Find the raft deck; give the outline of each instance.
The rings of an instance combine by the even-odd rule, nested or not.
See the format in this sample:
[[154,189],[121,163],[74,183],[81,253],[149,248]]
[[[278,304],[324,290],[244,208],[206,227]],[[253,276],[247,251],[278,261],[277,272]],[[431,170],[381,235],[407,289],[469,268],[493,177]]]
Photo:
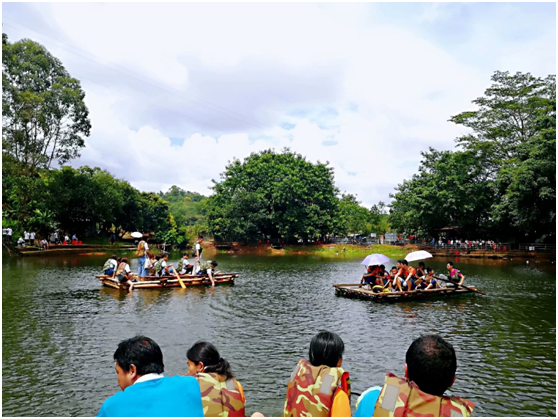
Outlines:
[[[146,277],[144,281],[134,282],[133,289],[172,288],[181,287],[180,283],[175,276],[168,276],[164,277]],[[179,275],[186,287],[186,288],[194,286],[211,286],[211,282],[208,276],[204,275]],[[125,283],[123,284],[109,276],[103,275],[98,275],[97,277],[104,286],[124,290],[129,288],[129,285]],[[233,285],[236,278],[238,278],[238,273],[231,273],[229,274],[218,274],[214,276],[215,285],[219,285],[228,284]]]
[[[475,293],[474,291],[462,288],[457,289],[452,287],[426,290],[419,290],[399,292],[384,292],[376,293],[371,290],[364,289],[361,284],[334,284],[335,295],[350,298],[356,298],[381,302],[392,302],[418,300],[439,297],[448,297]],[[467,286],[470,288],[476,290],[475,286]]]

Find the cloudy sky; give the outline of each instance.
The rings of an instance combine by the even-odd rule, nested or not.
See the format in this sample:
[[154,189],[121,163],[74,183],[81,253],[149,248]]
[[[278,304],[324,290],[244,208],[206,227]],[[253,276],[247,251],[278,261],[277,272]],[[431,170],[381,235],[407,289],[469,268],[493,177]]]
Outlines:
[[217,179],[230,159],[247,157],[251,152],[272,148],[278,151],[286,146],[314,161],[329,162],[335,170],[335,182],[342,192],[354,193],[366,206],[388,199],[395,186],[418,170],[420,152],[429,148],[454,149],[454,139],[466,131],[448,122],[450,116],[472,108],[471,101],[483,93],[494,70],[530,72],[540,77],[556,73],[556,3],[356,3],[286,4],[142,3],[2,3],[3,30],[12,42],[26,37],[41,43],[60,59],[71,74],[82,82],[93,128],[80,159],[72,161],[72,166],[89,165],[104,168],[141,190],[158,192],[174,185],[209,196],[211,179]]

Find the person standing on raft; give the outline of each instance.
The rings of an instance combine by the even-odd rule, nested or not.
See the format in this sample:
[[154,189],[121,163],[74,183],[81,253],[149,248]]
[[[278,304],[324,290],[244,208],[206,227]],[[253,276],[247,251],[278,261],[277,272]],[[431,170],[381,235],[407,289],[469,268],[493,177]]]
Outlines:
[[309,351],[309,361],[301,359],[292,374],[287,386],[287,393],[282,417],[299,417],[303,416],[320,417],[351,417],[350,400],[350,386],[349,373],[341,368],[344,344],[340,337],[334,333],[325,331],[319,333],[311,339]]
[[142,238],[138,244],[136,252],[136,256],[138,256],[138,277],[140,281],[145,277],[148,276],[148,271],[145,270],[145,265],[147,253],[149,249],[147,242],[147,239],[143,240]]

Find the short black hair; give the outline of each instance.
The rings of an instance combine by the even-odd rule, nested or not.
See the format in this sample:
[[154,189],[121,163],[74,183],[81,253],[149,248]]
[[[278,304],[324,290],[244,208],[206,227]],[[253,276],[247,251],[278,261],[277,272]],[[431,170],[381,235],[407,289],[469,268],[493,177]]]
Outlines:
[[117,257],[116,255],[115,255],[111,255],[111,259],[115,259],[116,261]]
[[183,257],[184,256],[188,257],[188,253],[183,253]]
[[423,262],[419,262],[418,264],[419,268],[421,266],[425,267],[425,263]]
[[421,391],[437,396],[441,396],[452,384],[455,376],[457,365],[456,355],[453,346],[438,335],[424,335],[415,340],[410,346],[406,353],[406,359],[408,379],[415,382]]
[[309,355],[309,361],[314,366],[318,366],[325,365],[331,368],[335,368],[342,357],[344,352],[344,344],[341,338],[333,332],[323,331],[314,336],[310,342]]
[[392,266],[391,270],[396,269],[398,268],[396,266]]
[[218,262],[215,261],[211,261],[210,265],[214,266],[214,267],[218,266]]
[[160,373],[164,372],[163,355],[159,345],[154,341],[147,337],[138,335],[132,338],[120,342],[117,349],[114,354],[114,359],[122,369],[127,373],[130,369],[131,365],[135,365],[138,375],[145,375],[151,373]]
[[453,267],[454,265],[455,264],[451,261],[449,261],[446,263]]

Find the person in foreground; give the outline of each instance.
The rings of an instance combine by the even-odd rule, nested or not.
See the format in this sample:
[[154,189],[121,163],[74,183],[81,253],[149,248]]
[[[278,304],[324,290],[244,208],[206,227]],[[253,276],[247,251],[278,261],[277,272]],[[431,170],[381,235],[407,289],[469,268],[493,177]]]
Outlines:
[[204,417],[202,405],[200,387],[195,378],[178,376],[166,377],[162,375],[164,368],[162,351],[155,341],[145,336],[138,336],[120,342],[114,356],[116,363],[117,382],[122,390],[109,398],[102,404],[98,417]]
[[309,351],[309,361],[303,359],[299,361],[297,366],[293,372],[287,386],[287,392],[283,414],[283,417],[299,417],[303,416],[320,417],[351,417],[350,402],[350,386],[349,373],[341,369],[344,344],[340,337],[334,333],[325,331],[319,333],[311,339]]
[[203,411],[206,417],[245,417],[245,398],[242,386],[234,377],[229,362],[221,357],[218,351],[212,344],[199,341],[187,351],[187,362],[189,375],[195,377],[199,383],[202,395]]
[[422,416],[449,417],[470,417],[475,404],[468,400],[453,396],[444,396],[444,392],[453,385],[456,379],[457,362],[454,348],[439,335],[424,335],[413,342],[406,353],[405,380],[387,372],[384,387],[373,387],[365,391],[357,400],[355,417],[393,417]]

